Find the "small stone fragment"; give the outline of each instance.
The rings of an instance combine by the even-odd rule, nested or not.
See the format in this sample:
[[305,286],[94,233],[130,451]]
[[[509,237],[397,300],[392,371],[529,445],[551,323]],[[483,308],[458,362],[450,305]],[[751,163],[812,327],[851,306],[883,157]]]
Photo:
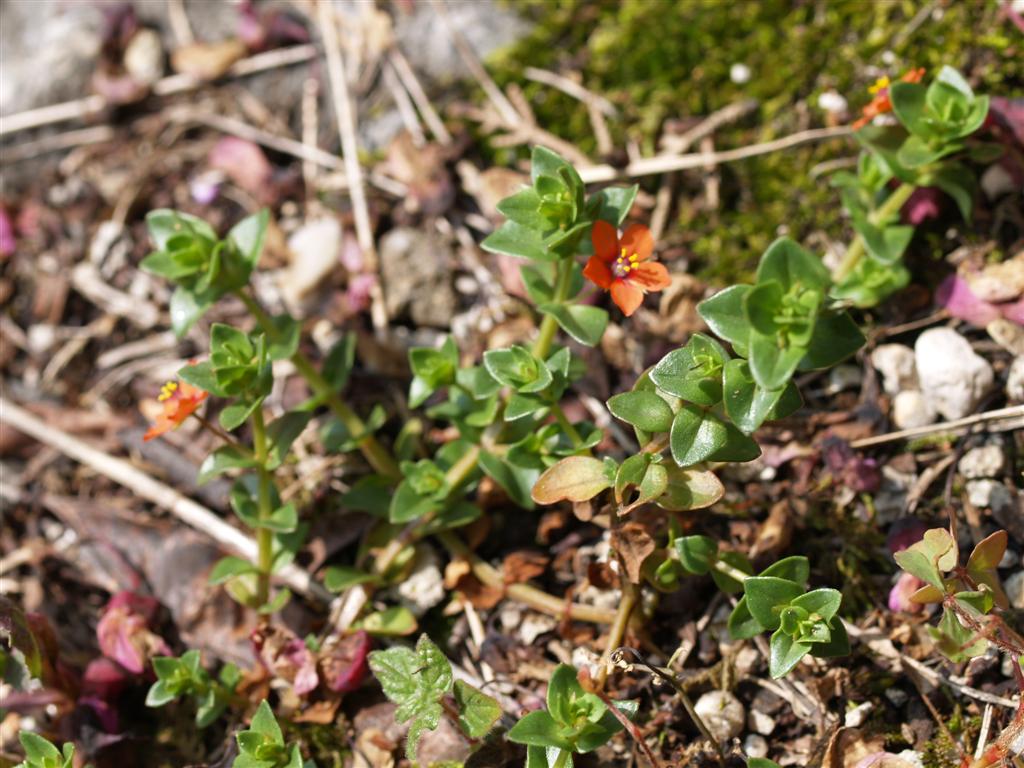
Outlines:
[[1014,360],[1011,365],[1007,376],[1006,393],[1009,400],[1017,402],[1024,401],[1024,355],[1019,355]]
[[748,728],[755,733],[766,736],[771,734],[774,730],[776,726],[776,720],[769,715],[763,712],[756,710],[752,710],[748,716]]
[[1024,327],[1006,318],[998,318],[987,324],[986,330],[992,339],[1012,355],[1019,356],[1024,355]]
[[993,478],[999,476],[1003,469],[1005,462],[1005,458],[1002,448],[997,445],[985,445],[968,450],[961,459],[958,466],[961,475],[967,479]]
[[326,217],[308,222],[293,233],[288,241],[288,248],[291,255],[291,264],[280,274],[279,281],[282,297],[292,312],[301,316],[306,301],[317,288],[324,285],[332,271],[340,267],[340,254],[342,238],[342,229],[338,219],[331,217]]
[[922,333],[915,345],[915,364],[923,393],[934,405],[939,414],[948,420],[957,419],[971,414],[992,385],[994,378],[993,370],[989,363],[974,352],[966,339],[950,328],[933,328]]
[[866,720],[869,713],[875,707],[872,701],[866,701],[846,712],[844,720],[844,725],[849,728],[856,728],[861,726]]
[[1018,571],[1004,581],[1004,588],[1012,608],[1019,610],[1024,610],[1024,571]]
[[743,728],[745,721],[745,714],[743,706],[734,695],[726,691],[717,690],[703,694],[695,704],[695,710],[707,726],[712,735],[720,742],[726,742],[739,735]]
[[892,404],[892,421],[900,429],[914,428],[934,423],[937,415],[930,401],[922,392],[914,390],[907,390],[898,393],[894,398]]
[[918,389],[917,375],[914,352],[910,347],[900,344],[884,344],[875,348],[871,355],[871,362],[874,367],[883,377],[883,390],[890,395],[895,395],[904,390]]
[[1014,503],[1012,494],[1001,482],[991,479],[979,479],[975,480],[969,480],[966,484],[968,499],[972,505],[995,510],[1003,510],[1011,507]]
[[744,742],[744,751],[748,758],[763,758],[767,756],[769,747],[767,741],[761,736],[756,734],[752,734],[747,736]]

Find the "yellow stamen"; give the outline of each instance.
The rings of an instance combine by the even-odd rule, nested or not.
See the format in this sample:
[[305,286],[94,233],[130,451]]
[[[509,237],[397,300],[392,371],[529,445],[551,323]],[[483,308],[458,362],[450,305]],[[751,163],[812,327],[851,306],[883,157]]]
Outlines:
[[882,90],[888,88],[892,84],[888,75],[878,78],[874,84],[869,87],[869,94],[875,95]]
[[171,398],[178,387],[177,382],[168,382],[164,384],[158,397],[158,402],[163,402]]

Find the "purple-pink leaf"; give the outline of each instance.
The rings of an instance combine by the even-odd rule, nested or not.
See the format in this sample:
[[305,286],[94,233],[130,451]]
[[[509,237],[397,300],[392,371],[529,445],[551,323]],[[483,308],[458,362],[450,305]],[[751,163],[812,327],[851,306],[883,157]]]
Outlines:
[[326,685],[332,692],[343,693],[356,689],[362,683],[367,671],[367,657],[371,647],[371,637],[364,631],[359,631],[341,638],[333,637],[326,641],[320,655],[320,669]]
[[152,632],[149,627],[159,605],[155,599],[130,592],[121,592],[111,597],[97,625],[97,640],[101,651],[106,657],[115,661],[127,670],[135,674],[143,674],[149,667],[149,661],[153,656],[170,654],[170,650],[162,637]]
[[917,612],[923,610],[924,606],[911,600],[912,596],[925,585],[924,581],[909,573],[903,572],[891,590],[888,597],[888,608],[894,612]]
[[315,657],[305,642],[289,630],[275,627],[262,627],[253,631],[251,638],[256,655],[268,670],[276,676],[290,683],[297,694],[304,695],[314,690],[319,683]]

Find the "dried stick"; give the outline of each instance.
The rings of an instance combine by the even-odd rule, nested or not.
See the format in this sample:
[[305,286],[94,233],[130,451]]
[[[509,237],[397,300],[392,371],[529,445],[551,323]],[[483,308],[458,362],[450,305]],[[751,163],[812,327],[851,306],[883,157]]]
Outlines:
[[759,105],[759,101],[755,99],[746,99],[726,106],[709,115],[693,127],[681,134],[665,136],[661,143],[662,154],[680,154],[687,151],[689,147],[706,137],[710,136],[720,128],[743,117],[756,109]]
[[438,142],[443,145],[448,145],[452,143],[452,138],[421,85],[414,71],[396,43],[388,53],[389,62],[416,105],[425,123]]
[[34,158],[43,154],[111,140],[116,136],[113,128],[106,125],[82,128],[18,144],[4,149],[2,153],[4,163],[12,163]]
[[[36,127],[83,118],[89,115],[101,112],[107,105],[106,99],[99,95],[93,95],[84,98],[0,117],[0,137]],[[228,71],[225,77],[232,78],[308,61],[317,55],[317,48],[312,43],[265,52],[238,61]],[[196,89],[205,84],[191,76],[179,74],[160,79],[153,87],[153,94],[160,96],[170,95]]]
[[983,423],[1006,422],[1005,424],[995,424],[994,428],[1001,430],[1017,428],[1024,425],[1024,405],[998,409],[958,419],[925,426],[906,429],[853,441],[849,444],[854,448],[861,448],[903,439],[914,438],[949,432],[962,432],[972,425]]
[[421,147],[427,142],[421,126],[415,109],[409,94],[402,86],[393,67],[389,62],[385,61],[382,67],[383,82],[391,93],[403,123],[411,136],[416,147]]
[[574,80],[556,73],[534,67],[527,67],[524,71],[524,76],[528,79],[553,87],[574,98],[588,105],[593,105],[605,115],[614,118],[618,116],[618,112],[613,104],[605,98],[589,90]]
[[444,0],[431,0],[431,4],[448,31],[460,57],[478,82],[504,122],[510,126],[518,124],[522,120],[521,116],[485,69],[476,53],[462,34],[451,22]]
[[[345,171],[349,181],[349,194],[352,201],[357,239],[369,273],[379,276],[378,262],[358,154],[358,141],[356,133],[356,117],[352,106],[336,23],[331,4],[324,0],[320,0],[317,4],[333,100],[341,142]],[[371,319],[378,335],[384,334],[387,326],[387,315],[379,278],[371,289]]]
[[641,158],[630,163],[622,170],[609,165],[599,165],[579,169],[580,175],[585,184],[608,182],[623,178],[633,178],[648,175],[654,175],[671,171],[701,168],[709,164],[718,164],[735,161],[770,153],[812,142],[851,135],[850,127],[842,127],[814,129],[803,131],[771,141],[740,148],[711,153],[695,153],[680,155],[664,154],[649,158]]
[[[186,497],[174,489],[156,480],[126,461],[112,456],[65,432],[46,423],[6,398],[0,396],[0,421],[81,463],[127,488],[138,496],[163,508],[188,525],[209,536],[226,549],[252,561],[257,555],[256,542],[206,508]],[[277,574],[293,591],[321,602],[329,602],[333,597],[306,572],[291,564]]]
[[[345,171],[345,164],[336,155],[288,137],[279,136],[236,119],[199,110],[189,105],[178,109],[170,110],[167,114],[168,120],[185,123],[191,122],[206,126],[253,142],[272,149],[335,171]],[[385,175],[374,172],[369,174],[369,181],[380,190],[397,197],[404,197],[408,191],[406,185]],[[346,189],[349,187],[346,174]]]

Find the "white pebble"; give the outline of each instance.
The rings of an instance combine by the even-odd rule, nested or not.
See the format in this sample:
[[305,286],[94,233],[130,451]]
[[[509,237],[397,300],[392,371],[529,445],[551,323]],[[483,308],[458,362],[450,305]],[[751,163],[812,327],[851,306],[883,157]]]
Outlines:
[[1010,603],[1011,607],[1017,610],[1024,610],[1024,571],[1018,571],[1004,581],[1004,588]]
[[695,704],[695,710],[718,742],[727,742],[739,735],[743,728],[745,720],[745,714],[743,706],[734,695],[726,691],[717,690],[703,694]]
[[874,703],[867,701],[862,703],[850,710],[845,714],[844,723],[846,727],[854,728],[859,727],[865,722],[870,711],[874,708]]
[[994,379],[992,367],[987,361],[975,353],[966,339],[951,328],[934,328],[926,331],[919,336],[915,345],[915,362],[922,391],[934,405],[939,414],[949,420],[962,418],[972,413],[990,388]]
[[736,63],[731,66],[730,71],[730,77],[731,81],[737,84],[746,84],[751,78],[751,70],[747,65],[740,63]]
[[1024,401],[1024,354],[1015,358],[1011,365],[1007,376],[1006,393],[1009,400],[1017,402]]
[[767,736],[773,732],[776,726],[775,719],[765,713],[753,709],[748,716],[748,728],[755,733]]
[[743,748],[745,753],[748,758],[763,758],[767,757],[769,747],[767,741],[761,736],[754,734],[747,736],[744,741]]
[[892,418],[895,425],[901,429],[914,428],[934,423],[937,415],[930,400],[921,392],[914,390],[908,390],[897,393],[892,402]]
[[1001,510],[1012,506],[1014,502],[1012,494],[1002,483],[992,479],[967,480],[966,487],[969,502],[975,506],[997,510]]
[[917,379],[914,352],[910,347],[900,344],[884,344],[875,348],[871,354],[871,362],[874,367],[882,376],[883,389],[887,394],[895,395],[904,390],[915,390],[919,388]]
[[1005,461],[1004,453],[1001,447],[997,445],[986,445],[974,448],[966,452],[960,461],[958,467],[961,474],[968,479],[990,478],[996,477],[1002,472]]
[[818,98],[818,106],[826,112],[836,115],[845,115],[848,110],[848,102],[841,94],[834,90],[829,90],[820,94]]

